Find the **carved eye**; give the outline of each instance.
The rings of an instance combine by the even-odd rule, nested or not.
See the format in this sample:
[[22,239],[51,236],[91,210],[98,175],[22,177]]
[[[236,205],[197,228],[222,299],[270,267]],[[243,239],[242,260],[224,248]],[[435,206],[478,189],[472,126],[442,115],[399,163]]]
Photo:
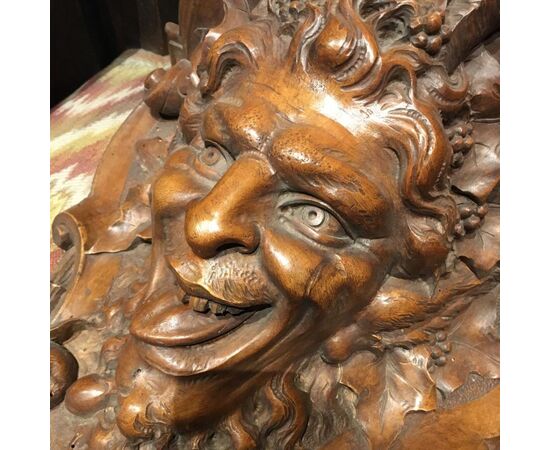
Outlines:
[[290,223],[302,233],[324,244],[331,245],[347,242],[349,236],[341,223],[333,214],[323,207],[307,203],[295,203],[284,205],[281,209],[285,221]]
[[202,150],[200,150],[196,158],[195,167],[200,174],[211,179],[218,179],[227,169],[230,165],[232,160],[230,155],[224,150],[214,145],[209,144]]
[[325,220],[327,213],[323,210],[315,206],[309,205],[305,205],[302,209],[302,213],[303,219],[305,223],[312,227],[317,228],[321,226]]

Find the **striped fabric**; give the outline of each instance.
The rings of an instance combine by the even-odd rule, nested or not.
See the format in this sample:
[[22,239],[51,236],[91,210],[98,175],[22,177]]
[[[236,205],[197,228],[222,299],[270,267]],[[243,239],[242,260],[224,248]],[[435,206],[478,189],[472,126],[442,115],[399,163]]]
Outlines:
[[[141,50],[128,50],[121,55],[110,65],[87,82],[65,100],[51,110],[50,123],[51,136],[50,175],[50,224],[58,213],[76,204],[86,197],[89,193],[95,170],[110,139],[133,109],[143,97],[143,80],[155,68],[169,65],[169,58]],[[50,241],[50,270],[54,267],[61,255],[61,251]]]

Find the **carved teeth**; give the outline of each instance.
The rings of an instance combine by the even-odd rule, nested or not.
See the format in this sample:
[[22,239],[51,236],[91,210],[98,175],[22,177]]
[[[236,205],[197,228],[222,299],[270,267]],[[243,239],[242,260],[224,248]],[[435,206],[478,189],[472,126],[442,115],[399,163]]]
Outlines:
[[196,297],[192,297],[191,300],[191,305],[193,309],[194,310],[198,312],[204,312],[208,311],[208,303],[209,303],[207,299]]
[[233,315],[237,315],[245,311],[242,309],[237,308],[233,307],[227,307],[226,309],[228,313],[232,314]]
[[217,315],[221,315],[224,314],[227,308],[226,306],[215,302],[209,301],[209,307],[212,312]]
[[204,313],[210,310],[216,315],[224,315],[226,312],[232,315],[238,315],[246,311],[246,309],[228,306],[223,304],[218,303],[214,301],[199,297],[191,296],[186,295],[182,301],[185,303],[190,303],[193,310],[199,312]]

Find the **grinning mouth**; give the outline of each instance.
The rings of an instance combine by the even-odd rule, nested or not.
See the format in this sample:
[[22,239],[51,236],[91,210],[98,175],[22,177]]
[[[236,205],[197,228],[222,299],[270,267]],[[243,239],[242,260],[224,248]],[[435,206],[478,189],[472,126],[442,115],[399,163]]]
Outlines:
[[236,280],[224,284],[224,292],[228,295],[221,298],[219,290],[203,284],[202,279],[196,272],[191,275],[200,282],[192,282],[170,264],[179,286],[163,293],[158,291],[146,300],[136,312],[130,325],[130,332],[136,339],[136,347],[143,360],[162,372],[175,376],[189,376],[232,367],[249,359],[269,346],[287,326],[292,317],[287,307],[273,304],[268,289],[245,289],[237,284]]
[[172,292],[150,299],[142,305],[135,315],[130,326],[130,332],[137,340],[137,349],[146,362],[165,373],[177,376],[187,376],[203,373],[248,359],[251,355],[267,346],[286,324],[285,312],[267,304],[248,306],[235,306],[208,298],[187,294],[183,298]]
[[232,306],[212,299],[187,294],[181,299],[174,295],[167,295],[147,302],[136,315],[130,327],[130,332],[141,341],[157,346],[171,347],[178,346],[191,346],[204,343],[224,336],[239,327],[259,310],[264,309],[268,305],[243,307]]

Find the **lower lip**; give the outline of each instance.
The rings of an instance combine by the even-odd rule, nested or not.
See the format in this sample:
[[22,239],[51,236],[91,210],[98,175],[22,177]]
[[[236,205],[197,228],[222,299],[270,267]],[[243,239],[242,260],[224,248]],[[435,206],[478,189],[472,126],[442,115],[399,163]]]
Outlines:
[[163,347],[172,347],[191,346],[221,338],[239,327],[253,315],[253,311],[244,311],[238,315],[227,313],[218,316],[211,312],[200,312],[193,310],[190,304],[182,304],[177,301],[165,305],[162,309],[147,313],[143,313],[134,320],[130,328],[131,333],[140,340],[152,345]]
[[[193,345],[168,347],[149,344],[138,339],[137,344],[138,351],[147,363],[165,373],[175,376],[190,376],[228,367],[247,359],[256,352],[266,347],[269,343],[285,326],[287,321],[282,318],[276,309],[269,308],[254,313],[239,326],[231,331],[212,340]],[[273,330],[267,331],[266,328],[268,323],[278,324]]]

